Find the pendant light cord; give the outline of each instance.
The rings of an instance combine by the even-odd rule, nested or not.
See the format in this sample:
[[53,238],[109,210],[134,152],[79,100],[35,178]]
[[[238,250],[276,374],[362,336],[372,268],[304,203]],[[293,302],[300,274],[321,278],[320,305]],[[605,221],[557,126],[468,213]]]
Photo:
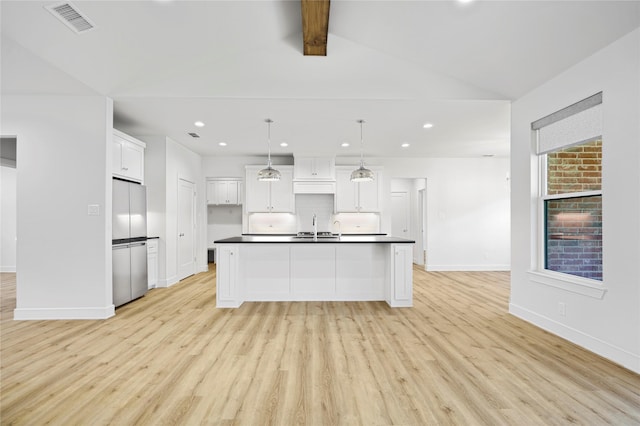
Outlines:
[[363,126],[364,120],[361,119],[357,121],[360,123],[360,127],[361,145],[361,157],[360,166],[363,167],[364,167],[363,155],[364,146],[363,141]]
[[273,121],[269,118],[268,118],[264,120],[266,121],[268,125],[268,166],[270,169],[271,165],[270,150],[271,143],[270,132],[270,128],[271,124]]

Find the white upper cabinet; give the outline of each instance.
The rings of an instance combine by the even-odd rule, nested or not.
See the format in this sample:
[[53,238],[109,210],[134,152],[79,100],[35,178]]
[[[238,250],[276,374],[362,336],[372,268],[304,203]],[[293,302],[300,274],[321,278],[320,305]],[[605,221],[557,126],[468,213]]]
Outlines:
[[335,181],[335,159],[331,157],[295,157],[294,162],[294,181],[303,180],[307,181],[310,180]]
[[262,182],[257,180],[257,173],[265,166],[246,166],[246,191],[245,208],[247,213],[260,212],[278,212],[295,213],[295,208],[293,186],[293,166],[276,166],[275,168],[281,172],[281,180],[273,182]]
[[207,204],[212,205],[237,205],[242,204],[241,198],[242,186],[240,179],[212,179],[207,181]]
[[132,181],[143,183],[144,179],[144,151],[147,144],[113,128],[112,151],[113,149],[112,160],[112,172],[113,176],[120,177]]
[[382,189],[382,173],[379,169],[371,168],[375,176],[375,180],[371,182],[351,182],[350,177],[352,172],[357,167],[338,166],[336,170],[336,212],[379,212]]

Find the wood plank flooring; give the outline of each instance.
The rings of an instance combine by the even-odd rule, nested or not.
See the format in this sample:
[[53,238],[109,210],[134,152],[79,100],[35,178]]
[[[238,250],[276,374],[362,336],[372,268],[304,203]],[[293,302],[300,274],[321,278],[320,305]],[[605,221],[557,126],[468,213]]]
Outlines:
[[15,274],[2,274],[1,312],[0,423],[4,425],[160,425],[297,425],[530,425],[599,424],[640,425],[640,376],[507,314],[509,273],[491,272],[429,273],[414,267],[414,308],[391,309],[383,302],[246,303],[238,310],[215,309],[215,271],[195,275],[168,289],[152,290],[142,299],[118,309],[115,317],[101,321],[14,321]]

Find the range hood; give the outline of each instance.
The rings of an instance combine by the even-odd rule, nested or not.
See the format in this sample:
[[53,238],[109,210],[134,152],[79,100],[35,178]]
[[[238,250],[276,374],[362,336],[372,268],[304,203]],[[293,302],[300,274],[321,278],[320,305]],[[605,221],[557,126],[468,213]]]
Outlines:
[[294,194],[336,194],[336,181],[293,181],[293,190]]

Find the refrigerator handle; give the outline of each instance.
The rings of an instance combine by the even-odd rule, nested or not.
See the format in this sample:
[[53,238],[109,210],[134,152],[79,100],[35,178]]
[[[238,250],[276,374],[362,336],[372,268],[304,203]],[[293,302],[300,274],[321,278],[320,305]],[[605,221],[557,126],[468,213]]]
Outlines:
[[128,246],[132,247],[138,246],[142,246],[146,245],[146,242],[143,242],[139,243],[133,243]]

